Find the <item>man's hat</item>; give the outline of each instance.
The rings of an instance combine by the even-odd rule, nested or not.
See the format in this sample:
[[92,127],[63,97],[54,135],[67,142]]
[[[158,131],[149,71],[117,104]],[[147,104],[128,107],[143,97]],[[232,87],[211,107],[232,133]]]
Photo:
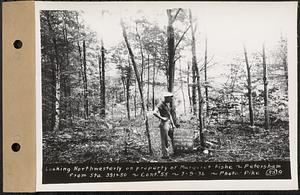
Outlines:
[[165,97],[173,97],[174,95],[174,94],[170,92],[166,92],[162,95]]

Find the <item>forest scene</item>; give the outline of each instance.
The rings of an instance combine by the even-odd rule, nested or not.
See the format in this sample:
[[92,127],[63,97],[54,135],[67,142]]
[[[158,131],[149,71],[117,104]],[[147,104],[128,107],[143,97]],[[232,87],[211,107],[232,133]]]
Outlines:
[[[287,35],[283,26],[284,18],[276,23],[270,22],[275,10],[264,10],[270,17],[262,18],[261,10],[255,10],[251,18],[244,18],[243,10],[229,17],[227,11],[215,18],[209,15],[209,11],[205,14],[198,8],[156,8],[105,9],[97,6],[91,10],[44,10],[40,12],[42,108],[43,163],[160,162],[227,162],[250,161],[289,160],[288,66]],[[162,155],[160,120],[153,115],[157,105],[163,100],[165,91],[174,94],[170,107],[179,125],[174,128],[174,139],[169,158],[163,160]],[[240,27],[234,20],[250,19],[242,22]],[[272,23],[273,27],[264,25]]]

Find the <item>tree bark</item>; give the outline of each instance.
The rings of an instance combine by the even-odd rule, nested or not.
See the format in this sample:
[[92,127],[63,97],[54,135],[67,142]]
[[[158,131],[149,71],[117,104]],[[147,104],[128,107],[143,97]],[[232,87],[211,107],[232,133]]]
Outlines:
[[47,12],[47,19],[48,27],[50,32],[50,36],[52,40],[53,47],[55,56],[55,95],[55,114],[54,131],[58,131],[60,128],[60,109],[61,91],[61,65],[59,61],[59,56],[57,43],[54,30],[53,30],[51,22],[50,14],[51,13]]
[[[175,63],[174,59],[175,55],[175,38],[173,24],[177,16],[180,11],[180,9],[178,9],[174,17],[172,15],[172,11],[171,9],[167,9],[168,23],[167,30],[167,34],[168,54],[168,69],[167,73],[168,83],[168,91],[172,93],[173,93],[174,89],[175,71]],[[177,123],[176,109],[175,104],[173,99],[172,102],[170,104],[170,114],[172,115],[173,121],[174,121],[176,125]]]
[[85,118],[86,120],[89,116],[88,102],[87,87],[87,75],[86,58],[86,45],[84,40],[83,42],[83,70],[84,78],[83,76],[84,82],[84,106],[85,114]]
[[[72,128],[73,124],[73,120],[72,103],[71,105],[72,101],[70,100],[71,94],[71,88],[69,75],[65,75],[65,97],[67,98],[66,102],[67,101],[66,105],[66,110],[68,114],[70,122],[70,125]],[[68,16],[64,15],[64,41],[66,45],[66,51],[65,49],[66,55],[66,61],[67,59],[66,69],[68,69],[70,65],[70,60],[69,55],[70,51],[69,47],[68,32],[66,21],[67,20],[66,17]]]
[[129,81],[130,77],[129,80],[127,77],[127,82],[125,83],[127,83],[126,86],[126,101],[127,115],[129,121],[130,119],[130,87],[128,79]]
[[197,79],[195,66],[192,61],[192,101],[193,115],[196,115],[197,113],[197,108],[196,93],[196,85],[197,87],[196,81]]
[[192,65],[194,68],[196,75],[197,84],[198,100],[198,114],[199,126],[200,142],[202,147],[204,148],[205,144],[204,142],[203,129],[203,120],[202,116],[203,110],[203,100],[201,92],[200,76],[200,72],[197,64],[196,51],[196,47],[195,42],[196,44],[194,28],[193,29],[193,24],[192,13],[190,9],[189,11],[189,16],[191,27],[192,43],[191,41],[192,47]]
[[191,99],[190,88],[190,63],[188,63],[188,70],[187,77],[187,81],[188,95],[190,108],[190,112],[193,113],[192,98]]
[[265,129],[268,130],[269,128],[269,119],[268,98],[268,91],[267,84],[268,86],[267,73],[266,59],[265,52],[265,45],[263,45],[263,57],[262,55],[263,61],[263,75],[264,91],[264,105],[265,121]]
[[[79,41],[81,37],[78,17],[78,12],[76,15],[77,31],[77,44],[79,56],[80,68],[79,75],[80,85],[81,83],[84,89],[84,81],[83,64],[82,53],[80,43],[80,41]],[[81,112],[79,112],[79,116],[81,116],[85,117],[85,114]],[[80,92],[79,97],[81,101],[82,98],[82,94]],[[79,104],[79,109],[80,111],[81,103],[82,103],[80,100]],[[84,100],[83,102],[83,108],[84,106]]]
[[167,33],[168,52],[168,90],[169,92],[173,92],[174,86],[175,67],[174,56],[175,58],[175,42],[174,33],[173,22],[173,18],[171,13],[171,9],[167,9],[168,20]]
[[186,108],[185,99],[184,88],[183,90],[184,85],[183,84],[182,73],[181,60],[180,63],[180,78],[181,90],[183,99],[184,113],[185,115],[186,113]]
[[156,61],[156,53],[154,57],[153,67],[153,71],[152,86],[152,110],[156,109],[155,108],[155,73],[156,69],[155,71]]
[[103,118],[105,118],[106,114],[105,113],[105,108],[106,110],[105,106],[106,102],[105,93],[106,92],[105,85],[105,51],[104,46],[102,41],[101,52],[101,66],[102,70],[101,73],[102,73],[101,80],[101,92],[100,90],[101,94],[100,115]]
[[149,85],[150,79],[150,62],[149,53],[148,56],[148,60],[147,58],[148,62],[147,73],[148,73],[147,78],[147,109],[149,112],[150,102],[150,83]]
[[[56,94],[56,65],[54,61],[55,61],[53,57],[54,56],[50,56],[51,69],[52,73],[51,75],[52,77],[52,87],[53,85],[51,92],[51,94]],[[54,129],[56,120],[56,99],[57,101],[56,95],[52,95],[51,102],[51,129]]]
[[247,82],[248,94],[249,110],[250,125],[253,126],[254,126],[253,110],[252,99],[252,92],[251,79],[251,75],[250,66],[248,62],[247,52],[245,46],[244,47],[244,53],[246,66],[247,72]]
[[98,60],[99,76],[99,100],[100,98],[99,105],[99,111],[101,114],[102,95],[101,91],[102,89],[102,69],[101,60],[102,62],[101,57],[101,56],[102,55],[98,54]]
[[137,113],[137,102],[136,101],[137,93],[136,80],[135,83],[135,88],[134,101],[134,105],[135,117],[136,119]]
[[143,95],[142,84],[140,78],[140,77],[135,60],[135,58],[132,50],[128,40],[126,31],[124,23],[121,21],[123,37],[125,41],[126,45],[127,48],[131,59],[132,65],[134,69],[136,78],[137,81],[140,94],[142,106],[143,115],[145,122],[146,130],[146,134],[148,141],[148,147],[150,155],[152,155],[152,149],[150,135],[148,119],[145,108],[145,105]]
[[126,78],[126,101],[127,115],[129,121],[130,119],[130,88],[131,76],[130,61],[131,60],[128,60],[128,64]]
[[208,88],[207,83],[208,85],[207,81],[208,83],[207,78],[207,62],[208,64],[207,59],[207,38],[205,38],[205,53],[204,66],[205,82],[206,86],[205,84],[205,89],[206,105],[206,117],[209,117],[209,103],[208,92]]

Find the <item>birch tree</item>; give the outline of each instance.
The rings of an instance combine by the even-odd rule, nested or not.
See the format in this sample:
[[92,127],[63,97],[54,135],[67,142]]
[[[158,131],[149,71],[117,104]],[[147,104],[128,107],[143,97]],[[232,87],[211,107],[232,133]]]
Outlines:
[[196,51],[196,45],[195,34],[196,28],[193,27],[193,22],[192,13],[190,9],[189,11],[189,17],[191,29],[191,33],[192,39],[191,43],[192,59],[192,65],[194,68],[196,75],[197,84],[198,100],[198,112],[199,130],[201,146],[204,147],[203,126],[203,115],[202,117],[203,109],[203,100],[201,92],[200,75],[200,71],[197,64]]

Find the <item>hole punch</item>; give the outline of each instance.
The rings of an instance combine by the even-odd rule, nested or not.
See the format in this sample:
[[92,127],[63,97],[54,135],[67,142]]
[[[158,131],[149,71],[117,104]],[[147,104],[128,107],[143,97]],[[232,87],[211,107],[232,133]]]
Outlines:
[[15,40],[13,44],[16,49],[18,49],[22,48],[22,46],[23,44],[21,40]]
[[19,151],[21,147],[19,143],[14,143],[14,145],[13,143],[11,147],[14,152],[18,152]]

